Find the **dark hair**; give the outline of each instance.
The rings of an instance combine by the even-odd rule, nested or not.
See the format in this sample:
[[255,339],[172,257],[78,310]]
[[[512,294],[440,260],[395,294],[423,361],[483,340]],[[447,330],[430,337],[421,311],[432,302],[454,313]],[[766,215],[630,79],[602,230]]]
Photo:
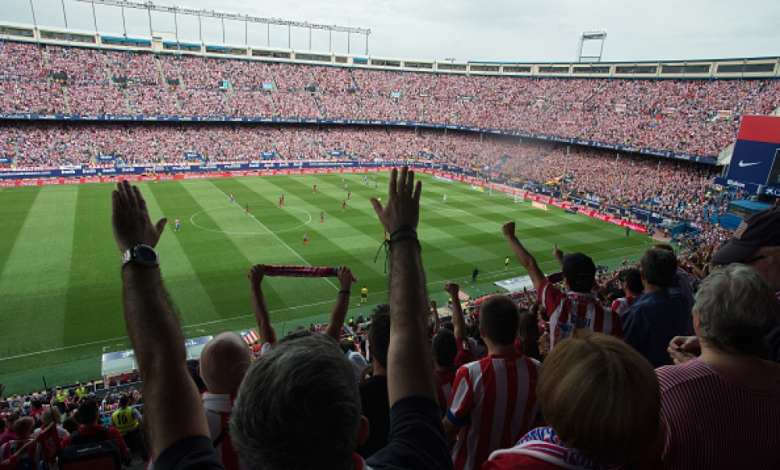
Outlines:
[[388,304],[381,304],[374,309],[374,313],[371,320],[371,326],[369,330],[369,345],[371,349],[371,353],[375,361],[381,366],[386,368],[387,364],[387,360],[390,338],[390,316]]
[[85,399],[79,407],[78,410],[79,416],[81,423],[85,425],[89,425],[94,424],[97,420],[99,416],[99,409],[97,401],[93,399]]
[[482,303],[480,311],[480,322],[484,335],[488,337],[492,342],[498,345],[504,345],[513,344],[518,329],[519,319],[517,305],[509,297],[501,295],[494,295],[489,297]]
[[79,427],[79,423],[77,419],[73,416],[64,421],[62,424],[63,429],[64,429],[69,433],[71,434],[77,431]]
[[577,292],[590,292],[593,286],[596,272],[596,267],[592,259],[583,253],[578,252],[564,256],[562,261],[563,265],[562,270],[570,289]]
[[433,338],[432,345],[432,352],[434,359],[439,366],[444,367],[450,367],[454,362],[458,352],[457,340],[455,338],[453,333],[447,329],[440,329],[436,336]]
[[528,311],[521,311],[519,315],[519,320],[518,335],[521,339],[523,344],[523,354],[534,359],[541,360],[541,357],[537,343],[541,335],[539,329],[536,315],[535,315]]
[[663,288],[669,287],[673,281],[677,268],[676,258],[673,252],[661,249],[649,249],[641,256],[641,263],[642,273],[645,279],[649,284]]
[[119,406],[121,407],[125,407],[129,405],[129,399],[128,395],[124,394],[123,393],[120,397],[119,402]]
[[627,288],[631,291],[636,294],[640,294],[645,289],[642,283],[641,272],[638,268],[631,268],[624,271],[621,275],[625,283]]

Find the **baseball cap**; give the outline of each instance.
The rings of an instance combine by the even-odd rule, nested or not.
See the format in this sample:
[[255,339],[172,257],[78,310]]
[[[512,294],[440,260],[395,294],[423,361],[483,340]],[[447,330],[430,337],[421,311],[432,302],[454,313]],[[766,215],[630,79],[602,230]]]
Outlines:
[[728,264],[743,261],[763,246],[780,246],[780,207],[773,207],[755,213],[744,219],[735,232],[732,239],[713,255],[713,260],[720,264]]
[[564,256],[563,261],[563,266],[562,270],[564,277],[568,280],[570,287],[574,288],[575,285],[592,284],[595,278],[596,268],[592,258],[582,253],[578,252]]

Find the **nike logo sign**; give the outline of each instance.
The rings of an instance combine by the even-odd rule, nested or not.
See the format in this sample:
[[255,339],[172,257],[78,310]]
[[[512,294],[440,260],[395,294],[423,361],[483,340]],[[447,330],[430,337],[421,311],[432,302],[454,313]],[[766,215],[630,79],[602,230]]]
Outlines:
[[742,160],[740,160],[738,164],[739,167],[742,168],[757,165],[761,163],[759,162],[754,162],[746,163]]

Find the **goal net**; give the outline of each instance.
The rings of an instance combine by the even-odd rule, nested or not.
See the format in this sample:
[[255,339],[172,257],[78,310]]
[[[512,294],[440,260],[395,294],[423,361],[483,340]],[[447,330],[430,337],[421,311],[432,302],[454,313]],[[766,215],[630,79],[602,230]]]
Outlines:
[[519,203],[521,204],[525,203],[525,200],[521,194],[515,195],[498,190],[491,189],[489,191],[490,196],[508,198],[513,199],[515,203]]

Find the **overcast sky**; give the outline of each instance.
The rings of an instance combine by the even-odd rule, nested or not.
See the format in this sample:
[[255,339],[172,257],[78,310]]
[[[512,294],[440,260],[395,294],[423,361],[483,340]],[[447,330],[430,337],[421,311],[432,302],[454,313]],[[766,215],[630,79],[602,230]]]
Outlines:
[[[590,29],[606,29],[608,34],[603,53],[604,61],[675,60],[780,56],[780,0],[768,0],[513,0],[307,0],[272,2],[241,0],[153,0],[158,5],[174,5],[293,20],[370,29],[369,55],[376,57],[470,61],[542,62],[575,60],[580,33]],[[39,26],[65,27],[61,0],[32,0]],[[69,28],[94,31],[91,4],[64,0]],[[29,0],[0,0],[0,21],[32,24]],[[96,8],[99,31],[106,34],[123,32],[120,9],[100,5]],[[145,11],[125,9],[128,36],[149,37],[148,20]],[[198,41],[197,18],[178,16],[179,37],[183,41]],[[209,44],[223,44],[220,20],[203,19],[203,41]],[[242,45],[246,42],[244,24],[236,22],[226,22],[225,44]],[[267,46],[268,32],[266,25],[250,25],[248,35],[249,45]],[[287,49],[288,43],[287,27],[270,27],[270,47]],[[173,15],[158,13],[152,15],[155,31],[175,31]],[[309,50],[309,31],[292,29],[291,45],[294,50]],[[325,52],[329,50],[328,32],[314,31],[311,50]],[[333,34],[332,51],[347,53],[347,34]],[[352,35],[350,51],[355,55],[365,55],[365,37]],[[598,53],[598,42],[592,41],[585,51],[588,55]]]

